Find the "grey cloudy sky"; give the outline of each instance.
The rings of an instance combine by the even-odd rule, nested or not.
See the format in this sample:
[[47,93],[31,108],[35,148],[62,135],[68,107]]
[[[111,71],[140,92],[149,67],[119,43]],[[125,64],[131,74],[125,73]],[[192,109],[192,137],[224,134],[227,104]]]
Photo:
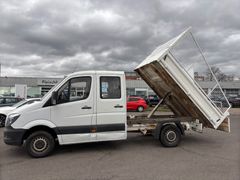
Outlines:
[[2,0],[0,3],[0,15],[1,19],[0,28],[0,62],[2,65],[2,76],[51,76],[67,74],[75,71],[84,70],[119,70],[132,71],[155,47],[177,35],[191,25],[192,31],[204,51],[207,58],[210,64],[219,66],[224,73],[240,75],[240,18],[239,14],[240,4],[240,0],[169,0],[165,1],[149,0],[93,0],[89,1],[55,0],[21,0]]

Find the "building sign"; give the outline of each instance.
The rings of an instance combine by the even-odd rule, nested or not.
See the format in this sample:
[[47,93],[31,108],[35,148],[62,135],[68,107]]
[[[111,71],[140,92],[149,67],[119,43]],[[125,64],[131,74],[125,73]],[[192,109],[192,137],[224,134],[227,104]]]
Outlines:
[[38,85],[45,85],[52,86],[56,85],[59,81],[62,81],[59,79],[38,79],[38,83],[37,81]]

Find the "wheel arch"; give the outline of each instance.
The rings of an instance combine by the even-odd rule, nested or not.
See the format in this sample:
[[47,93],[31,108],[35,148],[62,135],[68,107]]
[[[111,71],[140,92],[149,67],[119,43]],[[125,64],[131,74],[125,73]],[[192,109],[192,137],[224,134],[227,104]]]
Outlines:
[[5,116],[6,118],[7,115],[3,113],[0,113],[0,115]]
[[32,128],[27,129],[23,136],[22,140],[22,144],[28,137],[28,136],[34,132],[39,131],[45,131],[51,134],[55,140],[57,139],[58,141],[57,133],[55,129],[55,128],[50,127],[46,125],[36,125],[34,126],[30,127]]
[[162,130],[165,126],[170,125],[168,124],[174,125],[180,130],[181,134],[181,135],[185,135],[185,133],[184,129],[181,124],[180,121],[163,121],[159,123],[158,123],[155,130],[153,136],[154,134],[154,139],[160,140],[158,139],[160,139],[160,135]]

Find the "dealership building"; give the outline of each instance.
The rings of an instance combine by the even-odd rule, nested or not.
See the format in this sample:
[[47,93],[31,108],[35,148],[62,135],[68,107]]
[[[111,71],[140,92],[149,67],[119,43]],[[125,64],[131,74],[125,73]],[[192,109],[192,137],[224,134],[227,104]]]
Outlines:
[[[63,79],[64,78],[44,77],[0,77],[0,95],[9,95],[14,96],[15,94],[16,85],[26,85],[27,89],[27,96],[30,97],[40,97],[44,95],[46,93],[55,85]],[[134,72],[125,72],[126,78],[127,95],[132,95],[145,96],[149,95],[154,94],[154,93],[150,87]],[[231,96],[235,96],[240,95],[240,81],[229,80],[227,81],[220,82],[221,87],[222,87],[225,94]],[[203,88],[205,92],[209,92],[214,86],[214,82],[212,81],[205,81],[201,79],[198,78],[197,81],[202,88]]]
[[60,78],[34,77],[0,77],[0,95],[11,95],[9,96],[15,95],[15,86],[18,85],[26,85],[27,87],[27,96],[30,97],[40,97],[44,95],[46,93],[55,85],[64,78]]

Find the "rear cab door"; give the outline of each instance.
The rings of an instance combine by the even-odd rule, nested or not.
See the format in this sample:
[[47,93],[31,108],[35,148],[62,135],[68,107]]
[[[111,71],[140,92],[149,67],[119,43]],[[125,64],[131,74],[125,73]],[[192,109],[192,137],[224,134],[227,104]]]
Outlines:
[[111,140],[118,140],[127,138],[126,109],[126,94],[125,77],[124,72],[113,71],[115,72],[98,72],[96,76],[97,86],[97,95],[96,99],[97,105],[96,110],[97,108],[97,121],[96,125],[97,139],[98,141]]

